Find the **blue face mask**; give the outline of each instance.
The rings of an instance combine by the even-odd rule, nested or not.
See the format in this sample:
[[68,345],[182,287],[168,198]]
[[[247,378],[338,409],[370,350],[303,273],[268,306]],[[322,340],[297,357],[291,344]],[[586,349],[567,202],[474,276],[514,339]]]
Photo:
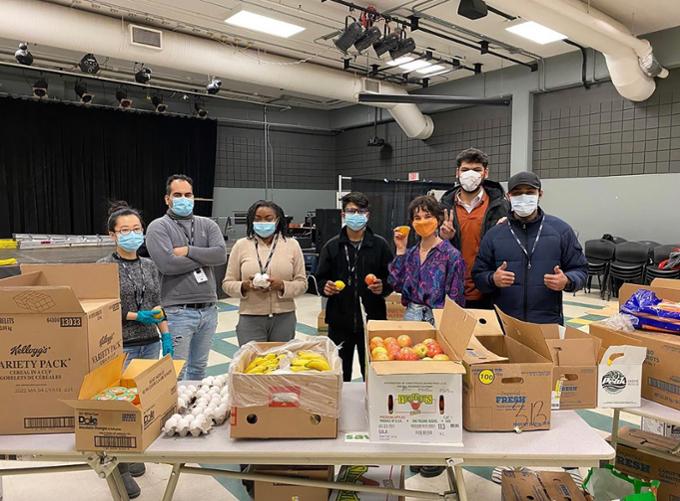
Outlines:
[[366,214],[356,213],[348,213],[345,217],[345,222],[347,227],[354,231],[359,231],[363,229],[367,224],[368,220],[368,216]]
[[126,235],[120,234],[118,236],[118,246],[128,252],[133,252],[137,251],[144,241],[144,235],[133,232]]
[[192,198],[181,197],[177,198],[172,198],[172,204],[171,209],[174,214],[181,217],[185,217],[191,215],[193,211],[194,205],[194,201]]
[[253,228],[254,232],[261,238],[267,238],[273,235],[276,230],[277,222],[253,222]]

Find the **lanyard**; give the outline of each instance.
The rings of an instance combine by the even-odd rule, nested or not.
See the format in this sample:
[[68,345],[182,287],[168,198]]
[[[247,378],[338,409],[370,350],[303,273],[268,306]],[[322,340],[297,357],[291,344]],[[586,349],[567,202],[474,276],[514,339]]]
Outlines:
[[116,255],[116,257],[120,262],[120,267],[124,272],[133,287],[136,305],[137,305],[137,311],[142,309],[146,288],[142,263],[140,258],[139,261],[139,268],[141,279],[141,289],[139,289],[130,269],[134,265],[122,259],[120,256]]
[[192,216],[191,223],[190,235],[186,233],[186,231],[183,225],[181,225],[179,221],[175,219],[173,219],[175,222],[180,228],[187,238],[188,240],[188,245],[193,247],[194,243],[194,236],[195,226],[194,228],[195,221],[193,217]]
[[265,274],[270,265],[271,262],[278,243],[279,234],[278,233],[274,239],[272,247],[269,253],[268,257],[264,266],[262,264],[261,259],[259,253],[259,244],[257,236],[254,241],[255,245],[257,259],[261,274]]
[[349,273],[348,285],[351,285],[354,278],[357,265],[359,258],[359,253],[361,249],[363,242],[363,238],[356,247],[355,254],[355,258],[353,263],[351,263],[348,246],[353,244],[346,244],[344,248],[347,265]]
[[530,270],[532,266],[531,263],[531,258],[535,250],[541,235],[545,219],[543,218],[539,227],[537,235],[532,248],[531,253],[529,253],[526,247],[522,244],[520,240],[515,233],[512,227],[512,224],[508,224],[511,233],[515,239],[517,243],[523,252],[526,256],[528,261],[528,267]]

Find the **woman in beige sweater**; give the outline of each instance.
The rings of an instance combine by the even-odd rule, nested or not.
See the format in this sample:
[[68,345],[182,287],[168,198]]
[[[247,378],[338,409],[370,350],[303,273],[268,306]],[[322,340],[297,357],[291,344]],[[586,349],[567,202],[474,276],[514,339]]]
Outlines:
[[249,208],[247,219],[247,237],[237,241],[230,254],[222,290],[231,297],[240,298],[239,321],[236,328],[239,346],[251,341],[284,342],[294,339],[296,322],[294,298],[306,293],[307,283],[303,253],[296,239],[287,236],[287,226],[283,210],[273,202],[259,201]]

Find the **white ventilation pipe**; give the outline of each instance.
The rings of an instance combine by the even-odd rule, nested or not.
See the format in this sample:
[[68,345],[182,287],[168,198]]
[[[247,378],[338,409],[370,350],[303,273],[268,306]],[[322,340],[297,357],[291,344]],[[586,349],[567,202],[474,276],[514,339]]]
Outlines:
[[[215,75],[226,79],[287,90],[293,92],[350,102],[358,102],[358,94],[370,87],[379,93],[394,94],[407,94],[404,88],[389,83],[362,78],[343,71],[335,70],[311,63],[295,64],[290,58],[260,54],[255,51],[230,46],[214,41],[170,31],[163,31],[163,48],[159,50],[131,45],[128,25],[114,18],[34,0],[2,0],[0,20],[0,37],[63,49],[132,61],[142,61],[150,67],[157,66],[200,74]],[[378,106],[387,109],[409,138],[426,139],[434,132],[433,119],[424,115],[415,104],[387,104]]]
[[651,45],[647,40],[637,38],[623,25],[600,11],[586,5],[578,0],[487,0],[488,4],[519,16],[525,19],[534,21],[565,35],[568,39],[599,51],[604,55],[613,85],[623,97],[632,101],[644,101],[652,95],[656,85],[653,77],[666,78],[669,71],[660,66],[654,57]]

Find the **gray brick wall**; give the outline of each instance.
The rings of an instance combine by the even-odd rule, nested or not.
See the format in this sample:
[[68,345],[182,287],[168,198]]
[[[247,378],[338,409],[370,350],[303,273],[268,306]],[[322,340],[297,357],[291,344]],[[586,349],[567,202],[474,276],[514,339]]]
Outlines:
[[[335,137],[328,135],[300,132],[272,131],[270,154],[273,155],[274,183],[275,188],[334,189],[337,184],[335,169]],[[261,129],[226,126],[219,126],[218,133],[215,183],[216,187],[261,188],[265,186],[264,151],[264,135]],[[269,174],[271,184],[271,170]]]
[[667,80],[657,80],[657,89],[650,99],[642,103],[633,103],[622,98],[610,82],[589,89],[577,88],[536,95],[534,101],[533,170],[543,178],[567,178],[680,172],[680,70],[674,70]]
[[509,107],[484,107],[478,106],[432,114],[435,125],[435,133],[427,141],[407,139],[395,123],[382,124],[378,128],[378,135],[387,140],[389,147],[379,148],[367,146],[367,139],[373,135],[373,127],[364,127],[343,132],[336,137],[336,172],[345,176],[375,178],[406,179],[408,172],[419,171],[422,179],[437,181],[451,181],[454,175],[453,169],[456,155],[466,147],[477,147],[487,152],[490,157],[491,178],[500,181],[507,180],[510,170],[510,131],[511,111]]

